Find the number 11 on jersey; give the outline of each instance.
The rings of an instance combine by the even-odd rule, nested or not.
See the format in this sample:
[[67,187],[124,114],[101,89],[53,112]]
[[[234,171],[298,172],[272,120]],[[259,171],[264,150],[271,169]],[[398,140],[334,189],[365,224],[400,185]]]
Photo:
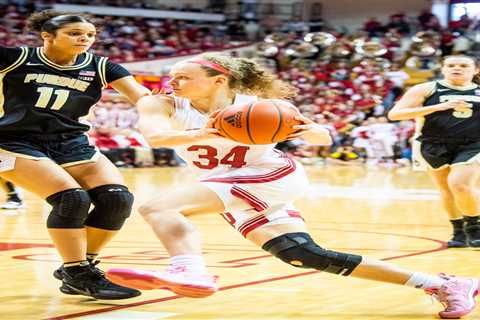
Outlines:
[[54,90],[54,88],[48,87],[40,87],[36,89],[40,94],[40,95],[34,107],[46,108],[50,101],[53,94],[57,95],[56,96],[55,100],[50,110],[58,110],[63,107],[68,99],[70,91],[68,90],[58,89]]

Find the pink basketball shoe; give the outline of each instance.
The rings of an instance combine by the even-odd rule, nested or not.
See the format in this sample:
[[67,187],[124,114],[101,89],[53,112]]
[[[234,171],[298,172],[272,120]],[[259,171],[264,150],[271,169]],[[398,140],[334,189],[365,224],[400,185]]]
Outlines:
[[207,274],[199,274],[191,272],[181,267],[170,267],[163,273],[156,271],[140,270],[121,268],[114,268],[107,271],[106,276],[109,280],[115,283],[124,285],[128,287],[144,290],[161,289],[165,289],[186,297],[197,298],[207,297],[218,291],[218,287],[216,283],[218,277]]
[[480,292],[479,281],[480,280],[472,278],[466,278],[451,276],[447,276],[443,274],[438,275],[448,281],[439,288],[426,289],[425,292],[431,295],[444,305],[445,309],[439,313],[439,316],[446,319],[459,318],[472,312],[476,305],[475,296]]

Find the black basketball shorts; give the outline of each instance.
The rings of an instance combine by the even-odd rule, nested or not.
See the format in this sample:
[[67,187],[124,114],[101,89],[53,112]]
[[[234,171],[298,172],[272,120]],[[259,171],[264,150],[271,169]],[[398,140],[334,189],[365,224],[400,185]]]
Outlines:
[[49,158],[61,166],[66,167],[78,164],[97,161],[100,154],[96,148],[89,142],[88,137],[84,134],[64,134],[44,136],[16,136],[0,135],[0,153],[17,157],[38,160],[45,158]]
[[449,143],[437,143],[421,142],[420,152],[422,156],[432,169],[441,169],[447,166],[453,165],[468,164],[476,161],[480,161],[480,141],[476,142],[464,143],[459,144]]

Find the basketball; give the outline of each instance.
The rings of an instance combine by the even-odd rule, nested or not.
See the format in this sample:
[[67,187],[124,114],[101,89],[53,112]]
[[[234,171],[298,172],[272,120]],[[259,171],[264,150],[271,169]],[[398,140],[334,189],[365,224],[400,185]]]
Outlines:
[[290,103],[282,100],[273,99],[269,100],[263,100],[246,104],[237,105],[233,105],[226,108],[219,113],[214,123],[214,127],[220,131],[220,134],[232,140],[246,144],[270,144],[283,141],[292,133],[296,131],[293,126],[301,123],[294,117],[300,115],[299,111]]

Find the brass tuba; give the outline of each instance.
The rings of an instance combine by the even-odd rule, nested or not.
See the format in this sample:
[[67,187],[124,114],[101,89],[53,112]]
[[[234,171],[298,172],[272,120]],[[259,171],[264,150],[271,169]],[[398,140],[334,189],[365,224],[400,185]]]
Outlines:
[[366,41],[368,42],[363,42],[362,44],[355,46],[355,52],[364,57],[371,58],[381,57],[387,53],[387,48],[380,43],[379,42],[371,41]]
[[267,58],[273,58],[279,53],[281,48],[287,44],[289,40],[287,35],[282,33],[273,33],[268,35],[264,38],[264,42],[258,44],[256,47],[259,54]]
[[441,39],[440,33],[430,30],[427,31],[421,31],[416,33],[412,38],[412,42],[415,43],[428,43],[435,47],[439,47]]
[[389,60],[381,56],[385,55],[389,50],[382,44],[378,42],[374,41],[367,41],[362,43],[360,42],[355,48],[355,52],[360,56],[364,63],[371,65],[377,66],[383,69],[389,68],[391,64]]
[[362,44],[366,41],[368,35],[363,32],[356,32],[348,37],[346,40],[337,41],[330,46],[326,51],[327,55],[334,60],[339,60],[350,59],[354,53],[356,47]]
[[441,65],[439,57],[441,55],[440,46],[441,37],[439,33],[434,31],[420,31],[415,34],[412,38],[412,43],[411,43],[409,52],[411,56],[406,60],[405,64],[408,68],[416,70],[431,70],[438,69]]
[[287,35],[283,33],[273,33],[268,35],[264,38],[264,42],[276,44],[276,45],[281,47],[285,45],[289,40],[288,35]]
[[325,48],[329,47],[335,43],[337,38],[333,35],[329,33],[325,32],[315,32],[313,33],[307,33],[304,37],[304,41],[311,43],[316,46],[321,48]]
[[279,48],[277,44],[274,43],[264,42],[263,43],[259,43],[256,47],[258,52],[263,56],[269,58],[275,57],[279,52]]
[[286,46],[285,53],[286,55],[295,58],[299,58],[303,59],[306,58],[310,58],[316,55],[319,51],[318,47],[313,44],[309,42],[298,40],[291,42],[287,47]]

